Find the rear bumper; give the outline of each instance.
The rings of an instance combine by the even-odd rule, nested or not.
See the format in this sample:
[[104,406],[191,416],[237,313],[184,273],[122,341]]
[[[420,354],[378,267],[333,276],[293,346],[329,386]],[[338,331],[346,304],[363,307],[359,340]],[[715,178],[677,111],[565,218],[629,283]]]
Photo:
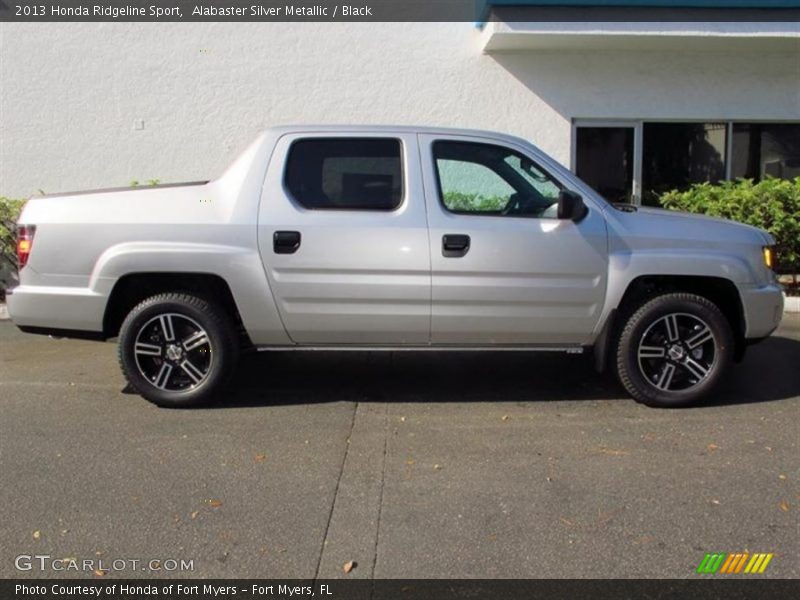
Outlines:
[[784,300],[781,287],[776,284],[768,284],[768,285],[739,288],[744,312],[745,324],[745,339],[754,341],[768,337],[778,326],[783,316]]
[[87,288],[38,286],[18,286],[9,291],[6,300],[10,318],[19,327],[24,330],[59,330],[79,332],[93,332],[101,335],[103,328],[103,319],[107,298]]

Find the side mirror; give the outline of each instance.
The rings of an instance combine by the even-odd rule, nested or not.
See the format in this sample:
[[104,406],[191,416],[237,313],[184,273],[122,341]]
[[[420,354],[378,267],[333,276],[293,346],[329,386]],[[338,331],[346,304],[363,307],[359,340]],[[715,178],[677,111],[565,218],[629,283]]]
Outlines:
[[577,222],[584,218],[588,212],[588,210],[580,194],[569,190],[563,190],[559,193],[558,206],[558,218],[571,220]]

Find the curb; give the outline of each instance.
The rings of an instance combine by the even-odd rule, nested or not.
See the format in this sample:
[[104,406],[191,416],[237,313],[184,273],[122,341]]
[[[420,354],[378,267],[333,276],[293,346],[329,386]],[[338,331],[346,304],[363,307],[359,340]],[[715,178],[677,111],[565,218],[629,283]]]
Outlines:
[[784,294],[784,313],[800,313],[800,297],[795,296],[793,297],[789,297]]

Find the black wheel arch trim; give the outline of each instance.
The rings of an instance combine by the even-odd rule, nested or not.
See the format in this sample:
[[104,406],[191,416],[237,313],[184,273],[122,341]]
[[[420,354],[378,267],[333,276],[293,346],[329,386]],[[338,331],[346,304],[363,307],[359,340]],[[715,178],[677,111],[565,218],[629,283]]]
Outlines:
[[122,323],[129,312],[139,303],[149,297],[164,293],[184,293],[196,296],[206,300],[218,302],[221,306],[237,324],[241,325],[241,317],[235,297],[228,281],[220,275],[208,272],[177,271],[136,271],[124,274],[117,279],[106,302],[103,319],[103,331],[107,338],[116,336]]

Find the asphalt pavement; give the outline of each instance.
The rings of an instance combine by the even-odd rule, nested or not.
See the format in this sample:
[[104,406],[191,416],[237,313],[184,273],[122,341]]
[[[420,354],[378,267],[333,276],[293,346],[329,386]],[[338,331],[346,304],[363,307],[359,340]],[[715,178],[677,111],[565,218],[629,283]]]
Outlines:
[[127,391],[112,344],[49,339],[20,333],[8,321],[0,324],[0,577],[86,577],[85,571],[53,571],[52,558],[89,567],[93,577],[454,578],[692,577],[705,552],[769,552],[775,555],[762,577],[800,577],[798,507],[800,503],[800,315],[787,315],[781,329],[750,352],[706,406],[680,410],[653,410],[628,399],[613,378],[594,374],[590,356],[507,353],[267,353],[245,357],[228,398],[217,407],[192,410],[161,410]]

